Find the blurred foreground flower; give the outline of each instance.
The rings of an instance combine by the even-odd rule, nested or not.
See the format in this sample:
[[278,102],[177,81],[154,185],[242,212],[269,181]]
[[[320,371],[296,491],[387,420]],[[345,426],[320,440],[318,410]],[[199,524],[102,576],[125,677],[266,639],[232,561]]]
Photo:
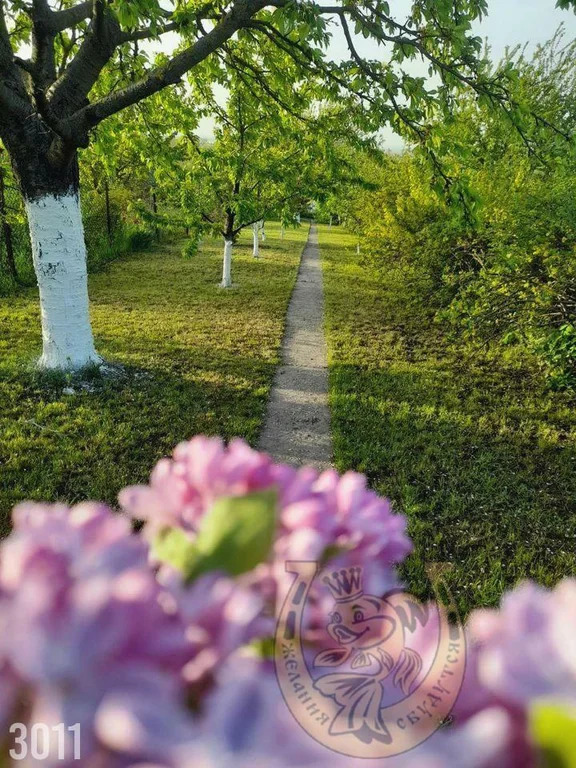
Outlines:
[[[368,765],[428,768],[513,768],[542,764],[543,754],[554,754],[558,765],[572,765],[576,754],[576,676],[576,581],[567,580],[551,591],[525,584],[504,598],[501,610],[475,612],[468,623],[471,642],[466,679],[451,723],[410,753],[379,761],[344,758],[319,745],[296,724],[283,701],[265,646],[273,633],[275,612],[286,588],[285,560],[316,560],[331,568],[362,565],[367,592],[379,595],[397,582],[394,568],[411,550],[403,517],[393,513],[388,502],[367,489],[364,476],[282,467],[237,439],[227,447],[217,438],[197,438],[176,448],[173,459],[159,462],[148,485],[124,489],[119,498],[129,516],[146,524],[135,534],[128,520],[95,503],[75,506],[24,504],[14,510],[14,532],[0,546],[0,724],[3,761],[15,739],[8,734],[11,723],[81,724],[81,761],[75,760],[68,739],[63,756],[55,735],[47,758],[28,758],[19,765],[154,768],[351,768]],[[312,593],[305,631],[311,657],[321,650],[325,595]]]

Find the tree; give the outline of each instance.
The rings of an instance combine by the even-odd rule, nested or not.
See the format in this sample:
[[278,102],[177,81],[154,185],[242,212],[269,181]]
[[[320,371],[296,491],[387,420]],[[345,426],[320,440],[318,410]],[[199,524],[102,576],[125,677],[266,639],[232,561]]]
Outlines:
[[192,133],[182,137],[188,152],[184,203],[192,213],[196,213],[203,229],[207,229],[225,239],[221,287],[231,288],[232,250],[238,236],[243,229],[251,227],[253,232],[253,256],[259,257],[259,237],[265,219],[280,213],[284,218],[295,213],[304,198],[317,188],[315,166],[322,151],[323,135],[321,122],[318,118],[296,116],[296,109],[302,109],[307,100],[298,92],[284,96],[283,104],[290,100],[290,113],[276,106],[267,95],[247,86],[234,75],[229,75],[227,83],[227,101],[222,106],[212,92],[202,87],[199,94],[206,104],[206,111],[215,119],[214,141],[202,144]]
[[[486,0],[455,0],[451,3],[423,0],[414,4],[408,21],[397,21],[386,0],[367,0],[324,7],[313,2],[294,3],[289,0],[190,1],[173,3],[168,11],[156,0],[63,0],[56,9],[50,0],[0,0],[0,138],[8,151],[26,202],[41,304],[43,351],[40,364],[47,367],[80,367],[98,360],[89,319],[85,249],[80,211],[77,151],[89,144],[91,132],[106,119],[180,81],[186,73],[219,55],[274,95],[276,84],[286,78],[283,72],[259,67],[229,51],[229,43],[235,36],[249,39],[257,50],[265,42],[273,44],[295,63],[300,81],[311,74],[324,78],[327,97],[358,99],[365,107],[366,127],[378,128],[383,122],[402,122],[425,139],[425,122],[432,107],[449,109],[460,86],[471,85],[482,98],[500,104],[507,104],[506,73],[487,79],[477,67],[481,41],[470,33],[471,23],[486,12]],[[172,54],[143,62],[132,53],[140,40],[158,39],[167,32],[177,32],[181,42]],[[327,52],[331,23],[336,21],[343,27],[351,59],[337,64],[329,59]],[[400,70],[404,60],[418,57],[428,62],[431,74],[438,74],[441,85],[434,88]],[[354,33],[386,46],[384,62],[365,62],[356,48]],[[112,69],[124,75],[117,87],[109,77]],[[30,47],[29,59],[21,54]]]

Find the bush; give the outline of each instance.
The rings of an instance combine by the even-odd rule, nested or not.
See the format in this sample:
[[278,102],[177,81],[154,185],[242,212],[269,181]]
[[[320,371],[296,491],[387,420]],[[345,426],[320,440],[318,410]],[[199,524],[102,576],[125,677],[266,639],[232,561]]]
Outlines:
[[[436,148],[436,159],[454,182],[447,194],[437,195],[436,170],[419,151],[384,156],[368,168],[367,178],[376,188],[357,192],[341,206],[362,243],[362,258],[376,268],[389,283],[393,275],[403,300],[435,317],[453,337],[465,341],[472,352],[489,347],[530,357],[532,367],[541,369],[552,387],[573,387],[576,383],[570,328],[576,325],[576,153],[565,139],[535,123],[525,128],[522,138],[505,116],[471,98],[462,100],[452,122],[435,125],[430,139]],[[559,53],[556,39],[537,53],[533,62],[519,62],[520,76],[515,86],[518,99],[572,136],[575,132],[576,72],[574,46]],[[525,140],[536,150],[527,154]]]
[[133,229],[128,232],[126,236],[126,250],[129,252],[133,252],[150,248],[154,244],[155,238],[154,232],[148,229],[142,228]]

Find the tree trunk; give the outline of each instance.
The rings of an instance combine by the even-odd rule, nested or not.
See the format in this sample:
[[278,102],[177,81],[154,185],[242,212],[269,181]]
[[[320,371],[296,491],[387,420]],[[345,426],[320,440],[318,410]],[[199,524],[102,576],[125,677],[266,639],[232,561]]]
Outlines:
[[224,245],[223,264],[222,281],[219,285],[223,288],[231,288],[232,284],[231,277],[231,266],[232,256],[233,240],[225,240]]
[[79,194],[79,173],[77,153],[73,147],[55,141],[54,135],[35,120],[12,124],[2,137],[7,150],[25,202],[32,248],[33,261],[39,292],[43,350],[38,365],[50,369],[79,369],[102,361],[95,350],[90,320],[87,281],[86,250]]
[[357,255],[360,255],[361,251],[360,243],[358,241],[356,251]]
[[261,236],[262,242],[265,242],[266,238],[265,229],[265,223],[262,219],[260,223]]
[[42,327],[43,351],[39,363],[40,367],[51,369],[78,369],[101,361],[95,350],[90,322],[87,283],[86,250],[78,187],[73,187],[65,194],[44,194],[36,198],[25,200],[32,246],[33,260],[39,289]]
[[6,257],[6,262],[8,270],[15,284],[19,284],[19,278],[15,261],[12,234],[12,229],[7,219],[7,207],[5,189],[4,171],[0,168],[0,216],[2,223],[2,234],[5,245]]
[[283,225],[281,227],[281,238],[283,241],[285,233],[285,229]]
[[259,226],[257,222],[252,225],[253,235],[253,258],[259,258]]

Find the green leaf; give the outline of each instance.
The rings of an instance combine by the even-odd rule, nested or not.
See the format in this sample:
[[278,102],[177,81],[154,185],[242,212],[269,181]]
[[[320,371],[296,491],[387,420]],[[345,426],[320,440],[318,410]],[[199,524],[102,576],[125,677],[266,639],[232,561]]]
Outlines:
[[212,571],[222,571],[234,576],[249,571],[267,559],[273,542],[276,523],[277,493],[273,489],[236,497],[223,497],[217,500],[203,519],[196,538],[192,541],[181,529],[170,529],[160,535],[154,544],[153,551],[156,557],[180,570],[188,581],[192,581],[202,574]]
[[576,708],[568,705],[564,706],[556,704],[540,703],[533,706],[530,715],[530,729],[535,742],[541,749],[543,753],[543,761],[542,765],[546,768],[576,768]]
[[181,528],[170,528],[159,534],[152,546],[152,553],[154,557],[163,562],[169,564],[178,570],[185,572],[190,562],[196,559],[196,550],[195,541],[191,540]]

